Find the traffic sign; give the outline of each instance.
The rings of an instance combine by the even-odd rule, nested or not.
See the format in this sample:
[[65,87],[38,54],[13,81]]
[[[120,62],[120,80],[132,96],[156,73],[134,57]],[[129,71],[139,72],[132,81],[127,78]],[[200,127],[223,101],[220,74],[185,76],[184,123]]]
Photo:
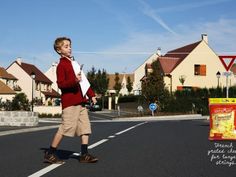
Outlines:
[[223,74],[222,75],[227,77],[232,75],[232,72],[223,72]]
[[236,56],[219,56],[220,59],[222,63],[226,70],[227,71],[231,68],[234,63],[234,62],[236,58]]
[[152,103],[149,105],[149,109],[152,111],[155,111],[157,108],[157,104],[156,103]]

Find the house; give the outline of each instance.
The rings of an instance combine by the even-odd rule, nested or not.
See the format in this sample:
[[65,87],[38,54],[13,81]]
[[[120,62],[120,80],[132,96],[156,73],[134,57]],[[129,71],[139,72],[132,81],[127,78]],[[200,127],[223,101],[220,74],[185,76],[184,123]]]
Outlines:
[[44,73],[52,82],[52,88],[59,93],[61,93],[61,90],[58,88],[57,81],[56,71],[58,63],[57,62],[53,62],[50,68]]
[[37,67],[31,64],[25,63],[23,63],[21,58],[19,58],[11,64],[10,65],[6,70],[10,73],[18,77],[18,85],[22,88],[22,92],[24,92],[29,100],[32,101],[32,97],[36,102],[38,104],[49,105],[54,104],[56,99],[60,98],[60,94],[53,89],[52,88],[52,81],[45,76]]
[[4,102],[8,100],[12,100],[14,97],[16,93],[15,91],[14,91],[4,83],[0,80],[0,102],[3,101],[4,101]]
[[150,56],[138,67],[134,70],[134,74],[133,91],[134,95],[140,95],[141,93],[141,80],[145,75],[145,68],[147,64],[151,63],[157,59],[161,54],[160,48],[158,48],[156,53],[155,53]]
[[[224,76],[217,78],[216,74],[225,72],[226,70],[222,64],[218,56],[208,44],[208,36],[204,33],[201,40],[197,42],[175,49],[168,52],[163,56],[159,56],[156,58],[160,63],[164,76],[164,81],[166,86],[170,92],[180,89],[196,87],[201,88],[210,88],[219,86],[224,87],[225,85],[225,78]],[[150,71],[150,69],[151,63],[146,65],[146,73],[148,68]],[[233,77],[231,77],[230,80],[233,80]]]
[[[123,95],[127,95],[131,94],[129,93],[127,88],[126,87],[128,83],[128,77],[130,78],[130,82],[131,82],[133,86],[134,79],[134,75],[132,74],[119,74],[118,77],[119,77],[119,81],[121,84],[121,89],[119,93],[119,94]],[[117,92],[114,89],[115,83],[115,79],[116,75],[114,74],[108,74],[109,83],[108,84],[108,94],[113,94]],[[131,92],[132,94],[132,91]]]
[[0,67],[0,97],[1,101],[12,100],[15,95],[17,92],[21,91],[21,88],[17,85],[17,81],[18,79],[14,76],[6,71],[3,67]]

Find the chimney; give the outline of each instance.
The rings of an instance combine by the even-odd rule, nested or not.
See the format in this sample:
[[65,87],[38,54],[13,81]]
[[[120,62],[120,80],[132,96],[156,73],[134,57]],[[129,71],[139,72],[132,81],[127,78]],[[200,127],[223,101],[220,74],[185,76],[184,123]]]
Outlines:
[[159,56],[161,56],[161,48],[159,47],[158,46],[156,54]]
[[207,34],[203,34],[201,35],[202,37],[203,42],[204,40],[208,45],[208,38]]
[[16,62],[20,65],[21,65],[22,61],[21,57],[17,57],[19,58],[16,58]]

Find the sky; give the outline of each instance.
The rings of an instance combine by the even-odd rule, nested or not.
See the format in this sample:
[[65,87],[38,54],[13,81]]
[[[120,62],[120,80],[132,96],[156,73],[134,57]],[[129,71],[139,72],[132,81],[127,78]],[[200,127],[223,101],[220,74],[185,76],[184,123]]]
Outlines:
[[20,56],[23,62],[33,64],[38,67],[41,71],[46,72],[50,67],[52,63],[59,61],[59,56],[53,49],[54,40],[58,37],[65,36],[71,38],[73,54],[75,58],[80,64],[84,64],[84,71],[90,71],[93,66],[96,69],[104,69],[109,73],[131,73],[138,67],[151,55],[160,47],[163,55],[169,51],[201,40],[201,34],[207,34],[210,47],[219,55],[236,55],[236,15],[235,10],[236,4],[236,0],[126,0],[19,0],[0,0],[0,66],[6,68]]

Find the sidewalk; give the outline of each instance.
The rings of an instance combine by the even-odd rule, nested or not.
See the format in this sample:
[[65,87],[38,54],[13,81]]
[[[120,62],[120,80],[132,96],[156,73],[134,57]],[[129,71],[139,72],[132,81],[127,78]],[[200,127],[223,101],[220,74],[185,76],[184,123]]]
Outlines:
[[40,123],[36,126],[0,126],[0,136],[9,135],[19,133],[31,132],[35,131],[42,130],[50,129],[58,127],[59,123],[54,123],[52,122],[48,123],[44,123],[38,122]]

